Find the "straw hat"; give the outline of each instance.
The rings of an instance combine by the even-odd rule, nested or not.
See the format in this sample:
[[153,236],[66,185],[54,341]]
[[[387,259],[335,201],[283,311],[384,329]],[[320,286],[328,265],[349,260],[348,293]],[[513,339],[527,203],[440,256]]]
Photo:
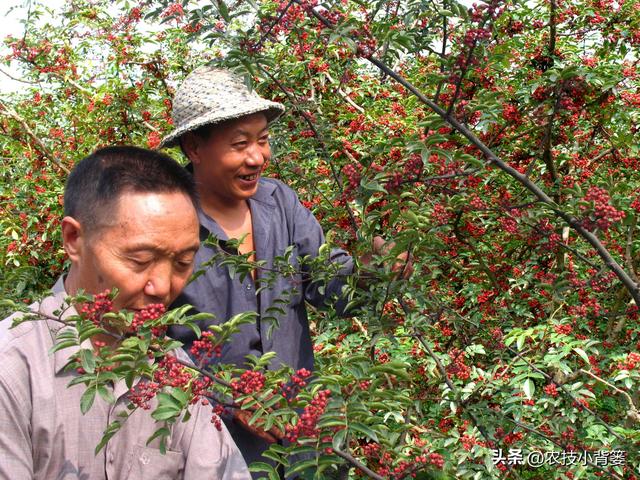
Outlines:
[[189,131],[194,130],[204,125],[217,123],[228,120],[259,112],[264,112],[269,123],[278,118],[284,111],[284,106],[278,103],[267,100],[261,97],[255,92],[249,90],[240,77],[227,70],[208,66],[202,66],[190,73],[178,89],[174,98],[172,116],[175,127],[174,131],[163,139],[159,148],[169,147],[177,145],[180,136]]

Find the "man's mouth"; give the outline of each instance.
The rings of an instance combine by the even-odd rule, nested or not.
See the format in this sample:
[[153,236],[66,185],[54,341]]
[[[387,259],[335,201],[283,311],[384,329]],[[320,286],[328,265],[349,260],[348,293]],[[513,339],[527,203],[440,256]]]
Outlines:
[[253,181],[257,179],[258,178],[258,174],[256,172],[255,174],[247,175],[240,175],[239,178],[246,181]]

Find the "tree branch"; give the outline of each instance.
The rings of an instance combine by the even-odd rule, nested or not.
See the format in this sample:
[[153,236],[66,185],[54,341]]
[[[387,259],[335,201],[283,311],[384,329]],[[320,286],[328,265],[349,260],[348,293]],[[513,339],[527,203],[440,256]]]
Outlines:
[[629,404],[630,410],[626,416],[635,422],[640,424],[640,415],[635,404],[633,400],[629,394],[623,390],[615,386],[598,376],[589,371],[580,368],[580,372],[587,375],[609,387],[615,391],[623,395],[627,400]]
[[69,174],[69,170],[51,151],[43,142],[40,138],[38,138],[23,118],[11,107],[0,100],[0,108],[2,108],[7,116],[18,122],[24,131],[36,144],[45,156],[59,168],[67,174]]
[[333,448],[333,452],[338,456],[342,458],[361,471],[370,477],[376,480],[386,480],[384,477],[376,473],[372,470],[367,467],[356,459],[350,454]]

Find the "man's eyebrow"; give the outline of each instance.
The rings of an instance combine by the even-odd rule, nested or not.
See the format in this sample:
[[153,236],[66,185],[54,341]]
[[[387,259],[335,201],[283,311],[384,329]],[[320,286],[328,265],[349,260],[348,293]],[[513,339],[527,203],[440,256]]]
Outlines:
[[[232,135],[247,135],[248,137],[252,133],[246,130],[241,127],[239,127],[232,131]],[[260,135],[264,133],[269,131],[269,124],[262,129],[257,133]]]
[[[125,249],[126,254],[127,253],[152,252],[157,253],[161,253],[163,254],[168,253],[168,249],[152,244],[141,243],[139,244],[135,244]],[[194,244],[181,250],[175,253],[178,255],[195,252],[199,249],[199,243],[194,243]]]

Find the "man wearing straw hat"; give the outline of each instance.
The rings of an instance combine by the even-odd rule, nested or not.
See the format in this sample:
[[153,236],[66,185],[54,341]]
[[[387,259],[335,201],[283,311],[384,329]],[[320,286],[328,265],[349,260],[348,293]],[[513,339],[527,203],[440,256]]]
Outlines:
[[[217,237],[220,249],[232,254],[249,254],[249,259],[264,262],[264,272],[273,269],[275,257],[283,255],[288,247],[294,247],[290,262],[299,267],[297,258],[316,257],[324,240],[323,231],[311,212],[302,205],[293,191],[278,180],[261,177],[262,169],[271,158],[268,126],[284,112],[283,105],[265,99],[247,88],[241,78],[226,70],[206,66],[197,69],[188,76],[177,91],[173,103],[174,131],[163,140],[161,147],[179,146],[190,161],[201,202],[199,214],[202,241],[210,235]],[[296,370],[303,368],[313,371],[313,354],[305,303],[320,307],[329,299],[339,297],[347,276],[353,273],[353,260],[344,250],[334,249],[329,256],[329,261],[339,268],[337,274],[321,288],[302,273],[278,277],[266,288],[255,291],[261,275],[259,268],[243,278],[230,274],[228,267],[215,262],[185,288],[179,302],[191,304],[199,311],[213,313],[217,322],[223,322],[240,312],[253,311],[259,313],[255,323],[242,325],[241,329],[223,349],[219,362],[243,365],[247,355],[261,356],[265,351],[277,353],[269,367],[278,368],[286,364]],[[249,427],[240,412],[227,425],[248,463],[265,459],[260,455],[277,438],[271,433]],[[195,338],[192,331],[182,327],[175,327],[169,333],[188,347]],[[202,265],[220,250],[203,243],[196,255],[196,265]],[[281,308],[275,329],[269,333],[274,306]],[[229,244],[228,239],[243,239],[235,249]],[[379,254],[381,238],[373,249]],[[338,311],[345,301],[339,301]]]

